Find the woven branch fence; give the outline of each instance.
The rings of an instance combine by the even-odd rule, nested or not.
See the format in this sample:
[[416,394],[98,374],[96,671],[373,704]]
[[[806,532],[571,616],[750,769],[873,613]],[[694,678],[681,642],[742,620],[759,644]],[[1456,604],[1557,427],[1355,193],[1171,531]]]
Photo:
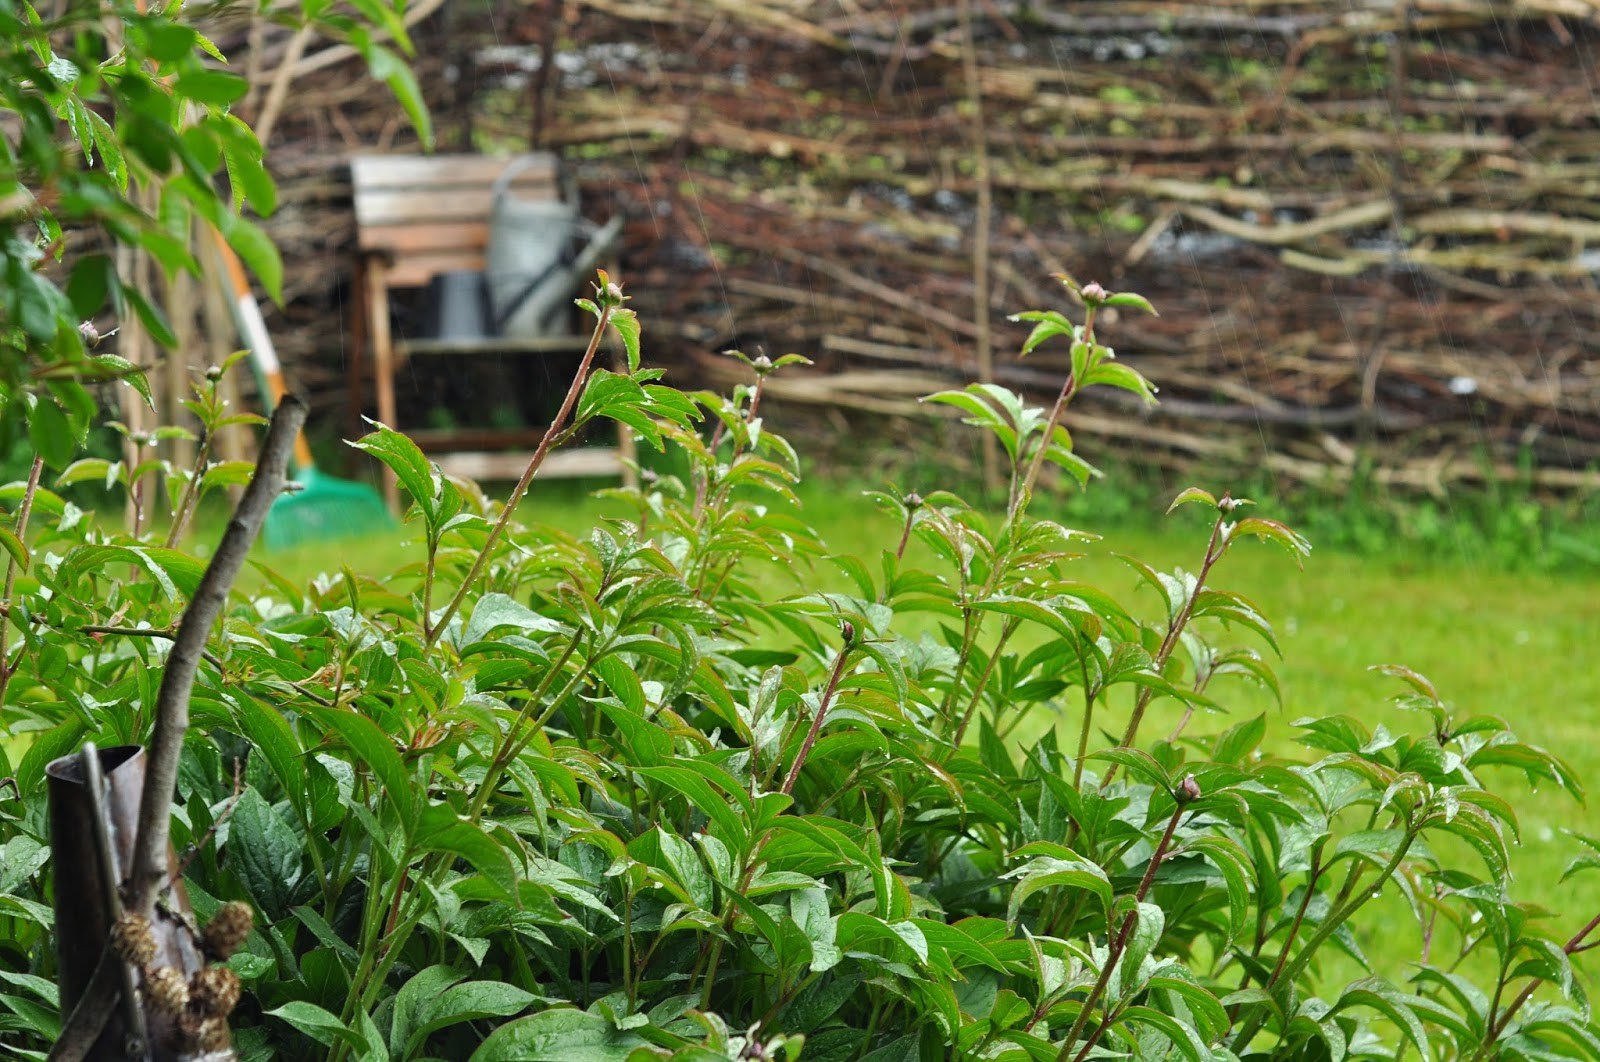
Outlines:
[[[1006,314],[1067,303],[1053,272],[1147,294],[1162,316],[1108,322],[1101,334],[1163,389],[1158,409],[1086,396],[1074,417],[1083,438],[1137,443],[1157,461],[1258,463],[1291,480],[1339,483],[1372,457],[1378,480],[1436,492],[1456,481],[1525,474],[1549,489],[1594,489],[1600,456],[1600,6],[1587,0],[1355,0],[1023,3],[1012,0],[617,0],[439,5],[415,10],[419,77],[432,100],[442,150],[560,149],[578,172],[594,214],[628,213],[623,270],[646,322],[651,351],[683,380],[725,383],[733,363],[712,353],[727,347],[810,354],[817,368],[775,382],[773,398],[891,417],[932,417],[916,395],[985,378],[1046,398],[1059,385],[1065,359],[1047,350],[1018,362],[1021,332]],[[290,300],[276,324],[291,367],[332,408],[338,406],[353,232],[343,160],[357,152],[418,150],[397,109],[347,55],[264,24],[235,28],[262,102],[279,74],[291,88],[271,147],[285,201],[270,225],[291,263]]]

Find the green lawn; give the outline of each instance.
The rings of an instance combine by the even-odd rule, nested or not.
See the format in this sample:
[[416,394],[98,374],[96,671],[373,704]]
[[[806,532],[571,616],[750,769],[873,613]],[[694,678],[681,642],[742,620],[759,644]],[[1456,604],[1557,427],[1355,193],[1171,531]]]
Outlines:
[[[1288,750],[1293,720],[1303,715],[1345,713],[1395,729],[1418,728],[1426,721],[1390,707],[1397,682],[1366,670],[1375,663],[1403,663],[1427,675],[1461,711],[1505,716],[1523,738],[1558,752],[1585,779],[1600,779],[1600,668],[1592,654],[1600,631],[1600,577],[1533,576],[1473,568],[1386,563],[1315,551],[1302,570],[1276,546],[1241,542],[1217,570],[1212,584],[1246,593],[1277,627],[1285,657],[1279,666],[1285,702],[1281,712],[1263,692],[1240,685],[1214,687],[1211,694],[1229,707],[1232,718],[1199,720],[1196,728],[1224,726],[1247,713],[1269,712],[1269,741]],[[1512,797],[1521,815],[1522,843],[1516,858],[1516,894],[1554,911],[1553,930],[1574,928],[1600,907],[1600,876],[1582,876],[1562,885],[1560,875],[1577,848],[1563,830],[1600,833],[1600,815],[1561,792],[1535,791],[1502,776],[1496,788]],[[1147,610],[1155,603],[1130,570],[1111,556],[1112,551],[1136,555],[1160,568],[1195,565],[1208,528],[1197,509],[1170,517],[1166,533],[1093,527],[1107,538],[1087,546],[1080,577],[1122,594]],[[835,551],[871,557],[896,542],[898,527],[852,489],[829,484],[804,491],[808,515]],[[366,572],[390,570],[421,556],[409,527],[390,540],[331,545],[262,558],[287,574],[300,578],[348,562]],[[605,508],[562,485],[533,491],[521,516],[581,534]],[[1416,955],[1420,934],[1396,902],[1391,920],[1365,923],[1369,952],[1392,957],[1397,967]],[[820,570],[795,576],[772,572],[772,593],[844,586],[835,572]],[[1164,733],[1176,716],[1153,708],[1146,734]],[[1076,715],[1064,720],[1040,718],[1028,739],[1057,724],[1076,730]]]

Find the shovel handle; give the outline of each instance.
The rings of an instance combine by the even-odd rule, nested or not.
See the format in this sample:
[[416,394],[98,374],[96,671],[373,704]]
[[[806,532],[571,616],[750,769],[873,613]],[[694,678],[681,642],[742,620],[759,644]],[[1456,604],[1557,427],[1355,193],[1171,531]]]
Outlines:
[[[232,299],[232,307],[237,327],[267,385],[272,408],[276,407],[288,392],[280,363],[248,278],[238,257],[215,227],[210,227],[210,232],[225,269]],[[299,468],[310,468],[315,464],[308,442],[303,431],[296,436],[294,459]]]

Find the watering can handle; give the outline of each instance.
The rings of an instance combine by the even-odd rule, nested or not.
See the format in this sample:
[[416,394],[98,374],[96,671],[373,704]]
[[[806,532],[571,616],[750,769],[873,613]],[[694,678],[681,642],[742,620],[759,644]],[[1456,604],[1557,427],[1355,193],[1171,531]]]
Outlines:
[[526,154],[511,160],[491,185],[491,202],[499,202],[507,193],[510,185],[516,177],[537,163],[544,161],[544,156],[537,154]]

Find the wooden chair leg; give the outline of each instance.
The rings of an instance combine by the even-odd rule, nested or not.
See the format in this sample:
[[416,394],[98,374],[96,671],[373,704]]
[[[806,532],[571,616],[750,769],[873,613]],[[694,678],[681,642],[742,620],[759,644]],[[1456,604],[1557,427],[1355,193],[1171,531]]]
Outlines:
[[362,416],[364,410],[366,378],[366,348],[369,331],[368,327],[369,301],[366,286],[366,256],[358,256],[355,262],[351,290],[354,306],[351,318],[350,340],[346,364],[346,430],[353,439],[364,434]]
[[[365,273],[369,324],[373,352],[375,384],[377,395],[378,418],[381,423],[398,430],[394,380],[395,360],[390,327],[386,269],[382,262],[374,260],[368,263]],[[391,510],[399,512],[399,493],[395,476],[385,467],[383,479],[383,491]]]

